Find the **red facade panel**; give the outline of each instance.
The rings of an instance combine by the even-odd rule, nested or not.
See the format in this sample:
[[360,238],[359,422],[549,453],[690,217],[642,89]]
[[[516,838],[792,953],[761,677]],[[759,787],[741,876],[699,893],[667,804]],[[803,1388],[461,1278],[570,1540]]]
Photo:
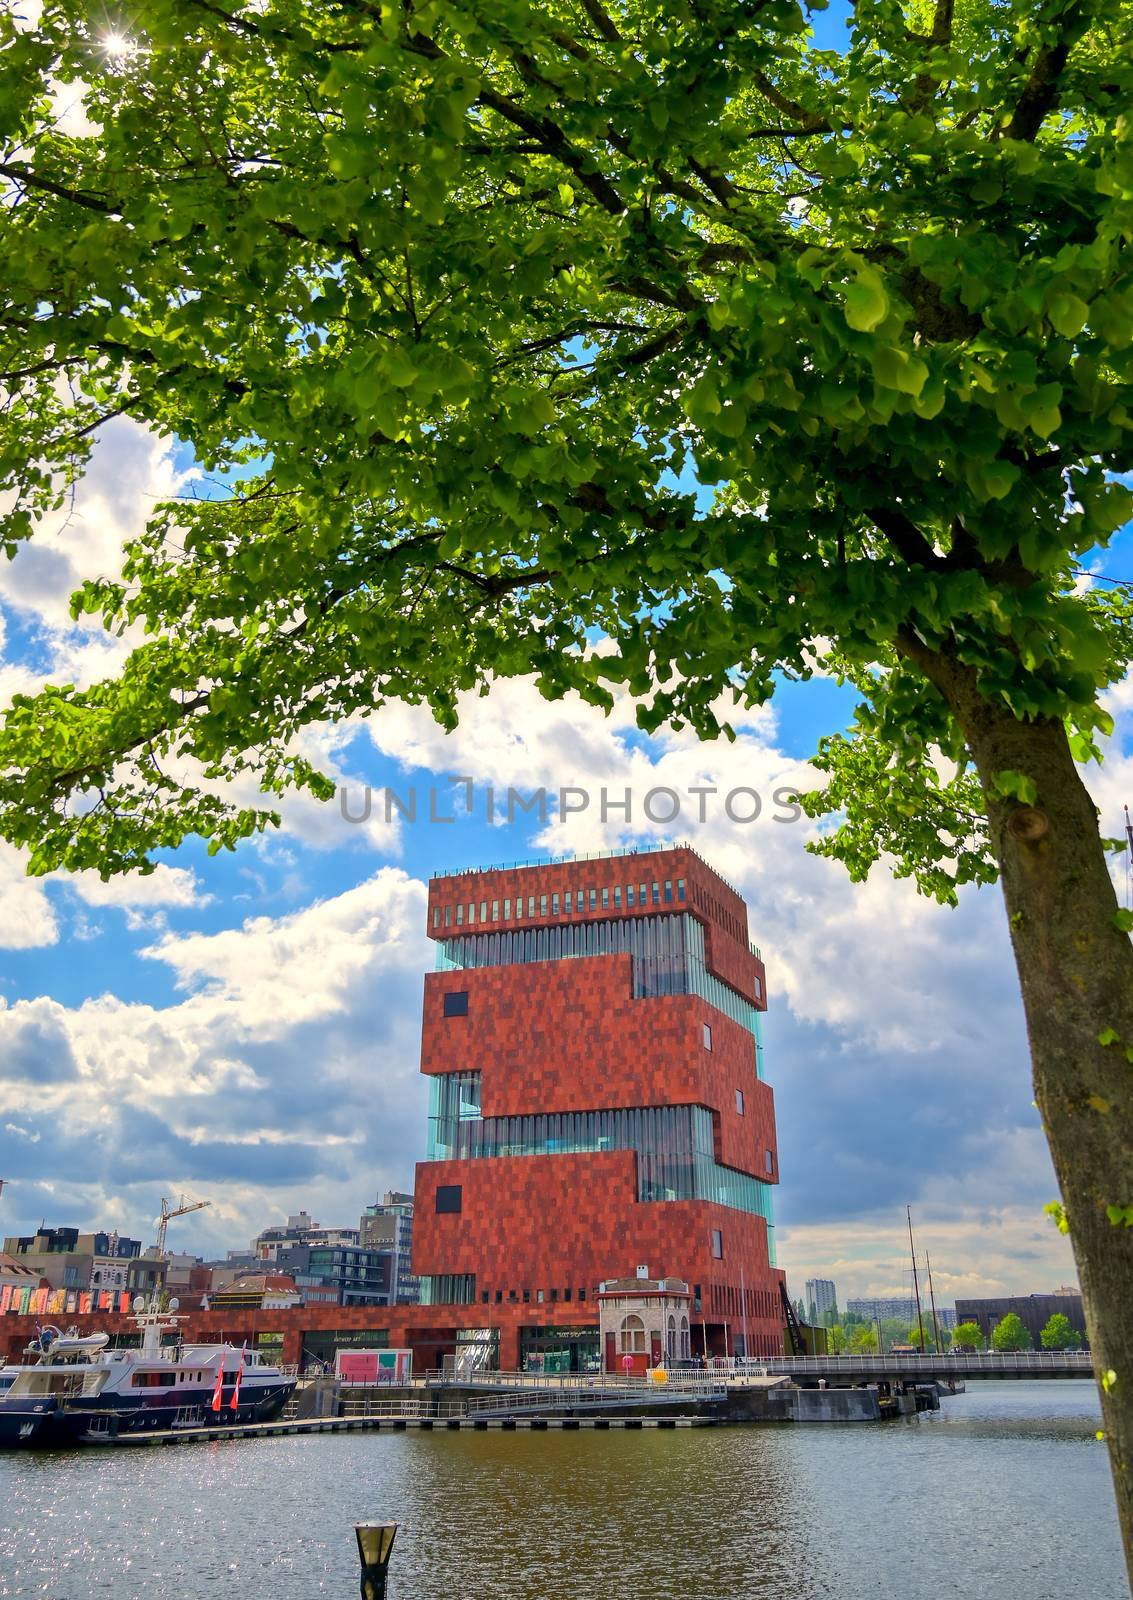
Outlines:
[[[666,1105],[703,1105],[718,1113],[720,1129],[719,1161],[762,1178],[768,1177],[764,1152],[775,1150],[772,1092],[757,1076],[755,1042],[749,1031],[696,996],[631,997],[631,957],[616,955],[429,974],[425,982],[422,1071],[432,1074],[460,1069],[482,1073],[482,1115],[489,1117]],[[468,994],[467,1015],[444,1016],[444,995],[457,990]],[[743,1113],[738,1112],[737,1090],[743,1095]]]
[[[768,1262],[767,1227],[760,1217],[703,1201],[637,1202],[634,1152],[617,1151],[592,1154],[535,1156],[419,1164],[414,1225],[414,1267],[416,1272],[471,1274],[476,1278],[475,1302],[466,1309],[470,1322],[487,1323],[505,1308],[521,1307],[528,1320],[554,1320],[554,1309],[578,1304],[582,1289],[597,1321],[594,1294],[606,1278],[632,1276],[637,1265],[648,1265],[651,1274],[680,1276],[701,1290],[702,1315],[713,1325],[725,1320],[730,1306],[742,1317],[741,1292],[748,1291],[750,1348],[782,1349],[777,1275]],[[436,1214],[436,1189],[440,1186],[461,1185],[462,1207],[460,1214]],[[713,1231],[720,1235],[721,1257],[713,1255]],[[778,1343],[754,1345],[755,1334]]]
[[[677,849],[602,858],[597,860],[467,872],[433,879],[429,888],[427,927],[430,937],[441,939],[464,934],[575,921],[645,916],[689,911],[705,925],[707,965],[716,974],[760,1008],[766,1009],[766,977],[763,961],[750,949],[745,902],[690,849]],[[572,897],[572,911],[567,913],[564,900],[568,890]],[[634,904],[629,907],[625,890],[634,888]],[[615,904],[614,889],[622,891],[622,905]],[[679,886],[683,880],[685,898],[681,901]],[[584,906],[579,907],[578,894],[585,896]],[[510,906],[511,915],[505,917],[505,903]],[[552,907],[557,894],[558,914]]]

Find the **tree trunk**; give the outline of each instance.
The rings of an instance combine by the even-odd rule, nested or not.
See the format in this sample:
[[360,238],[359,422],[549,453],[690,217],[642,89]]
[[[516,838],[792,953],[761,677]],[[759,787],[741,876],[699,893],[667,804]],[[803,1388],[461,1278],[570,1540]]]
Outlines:
[[[1106,1207],[1133,1207],[1133,1064],[1125,1052],[1133,1049],[1133,945],[1112,921],[1119,906],[1099,836],[1097,812],[1073,761],[1062,724],[1053,720],[1021,722],[1004,706],[980,695],[975,674],[940,657],[920,663],[945,696],[964,733],[983,785],[1023,996],[1033,1067],[1035,1094],[1060,1185],[1083,1294],[1087,1330],[1102,1391],[1101,1402],[1130,1581],[1133,1586],[1133,1225],[1111,1222]],[[994,779],[1006,770],[1032,778],[1038,793],[1033,806],[998,796]],[[1118,1042],[1100,1043],[1111,1029]]]

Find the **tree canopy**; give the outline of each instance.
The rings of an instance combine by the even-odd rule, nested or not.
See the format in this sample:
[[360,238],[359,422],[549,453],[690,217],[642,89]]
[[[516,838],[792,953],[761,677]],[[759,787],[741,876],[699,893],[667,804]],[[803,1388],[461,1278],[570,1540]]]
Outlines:
[[[1090,3],[862,1],[844,53],[812,50],[796,0],[674,6],[577,0],[492,7],[266,0],[227,9],[195,0],[153,0],[128,41],[101,39],[85,4],[49,0],[34,31],[4,16],[0,178],[6,184],[0,370],[11,392],[0,455],[9,551],[66,492],[102,419],[125,411],[189,442],[208,469],[234,474],[223,497],[160,509],[119,574],[95,574],[76,605],[150,633],[117,680],[81,693],[65,686],[9,711],[1,745],[0,827],[32,848],[34,866],[133,866],[192,831],[226,844],[264,822],[200,782],[254,769],[268,792],[326,784],[293,750],[304,724],[369,712],[391,695],[426,700],[449,723],[458,691],[516,671],[606,704],[614,680],[643,696],[642,721],[683,720],[710,734],[728,721],[721,690],[764,699],[780,673],[849,672],[864,690],[859,736],[828,742],[829,804],[849,813],[830,847],[862,872],[884,847],[935,894],[995,873],[976,785],[930,751],[964,762],[964,733],[922,667],[943,646],[1017,715],[1068,718],[1083,755],[1105,719],[1096,698],[1129,659],[1129,607],[1121,595],[1075,593],[1075,564],[1129,515],[1131,495],[1108,477],[1128,462],[1133,287],[1124,232],[1133,184],[1131,130],[1112,113],[1129,100],[1128,7]],[[50,86],[83,81],[90,136],[58,129]],[[715,494],[700,508],[691,475]]]
[[1039,1333],[1042,1349],[1053,1350],[1063,1350],[1080,1346],[1081,1336],[1064,1313],[1053,1313]]
[[952,1332],[952,1348],[957,1349],[961,1348],[979,1351],[983,1351],[985,1340],[981,1327],[977,1322],[959,1322]]
[[1009,1312],[993,1327],[991,1339],[992,1347],[996,1352],[1014,1352],[1030,1350],[1032,1346],[1031,1336],[1019,1316],[1013,1312]]

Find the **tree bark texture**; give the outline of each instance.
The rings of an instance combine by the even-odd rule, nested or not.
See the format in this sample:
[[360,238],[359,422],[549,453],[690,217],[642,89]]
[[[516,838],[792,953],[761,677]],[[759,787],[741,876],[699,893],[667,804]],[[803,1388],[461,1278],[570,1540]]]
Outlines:
[[[1133,1587],[1133,1227],[1111,1221],[1106,1208],[1133,1206],[1133,1067],[1125,1053],[1133,1044],[1133,944],[1113,923],[1119,906],[1100,837],[1096,808],[1080,777],[1062,723],[1050,719],[1024,722],[980,693],[975,673],[938,655],[922,665],[947,700],[966,738],[984,789],[1025,1009],[1037,1102],[1059,1181],[1081,1284],[1088,1334],[1101,1387],[1101,1403],[1130,1582]],[[995,776],[1006,771],[1024,774],[1037,785],[1033,805],[999,796]],[[1101,1044],[1111,1030],[1118,1041]]]

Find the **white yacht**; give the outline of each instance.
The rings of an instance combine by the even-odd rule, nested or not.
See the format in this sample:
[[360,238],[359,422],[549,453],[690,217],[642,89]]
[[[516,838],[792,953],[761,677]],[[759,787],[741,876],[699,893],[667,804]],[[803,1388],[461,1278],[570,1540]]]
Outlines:
[[84,1335],[50,1326],[43,1328],[25,1352],[35,1364],[5,1368],[0,1381],[0,1447],[49,1446],[110,1440],[120,1434],[274,1420],[295,1388],[295,1376],[262,1361],[258,1352],[230,1345],[162,1344],[162,1333],[178,1330],[177,1301],[166,1314],[137,1298],[133,1317],[141,1332],[140,1348],[109,1349],[106,1333]]

